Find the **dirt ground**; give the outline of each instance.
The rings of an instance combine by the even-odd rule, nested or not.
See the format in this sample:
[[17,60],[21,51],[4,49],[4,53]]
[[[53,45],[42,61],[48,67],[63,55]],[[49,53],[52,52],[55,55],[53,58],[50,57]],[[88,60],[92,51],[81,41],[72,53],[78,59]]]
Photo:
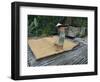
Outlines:
[[59,50],[57,50],[54,44],[57,43],[58,39],[58,36],[54,36],[50,37],[52,36],[48,37],[40,38],[36,39],[32,38],[28,39],[28,42],[29,46],[34,54],[36,59],[39,59],[49,56],[56,54],[58,54],[62,52],[71,50],[72,49],[79,44],[72,41],[73,40],[66,39],[64,40],[64,44],[63,49]]

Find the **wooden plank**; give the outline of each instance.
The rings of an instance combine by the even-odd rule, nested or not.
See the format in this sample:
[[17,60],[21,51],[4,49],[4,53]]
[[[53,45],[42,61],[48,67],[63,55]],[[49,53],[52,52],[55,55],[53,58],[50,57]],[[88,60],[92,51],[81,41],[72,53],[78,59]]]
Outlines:
[[55,46],[54,45],[57,41],[58,40],[58,36],[53,36],[51,37],[46,37],[38,39],[36,39],[32,38],[28,40],[28,43],[30,47],[36,58],[37,59],[43,58],[49,56],[56,54],[58,54],[62,52],[71,50],[72,48],[78,45],[78,43],[76,43],[70,40],[66,39],[65,38],[64,45],[63,49],[62,49],[58,51],[57,51]]

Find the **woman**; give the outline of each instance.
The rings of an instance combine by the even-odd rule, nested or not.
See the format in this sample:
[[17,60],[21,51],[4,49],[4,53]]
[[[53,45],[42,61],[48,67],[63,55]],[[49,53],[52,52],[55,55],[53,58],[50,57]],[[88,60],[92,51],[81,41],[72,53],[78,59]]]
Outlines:
[[56,25],[58,29],[59,35],[58,43],[56,44],[55,45],[57,49],[58,50],[62,50],[64,45],[65,33],[65,27],[67,26],[59,23]]

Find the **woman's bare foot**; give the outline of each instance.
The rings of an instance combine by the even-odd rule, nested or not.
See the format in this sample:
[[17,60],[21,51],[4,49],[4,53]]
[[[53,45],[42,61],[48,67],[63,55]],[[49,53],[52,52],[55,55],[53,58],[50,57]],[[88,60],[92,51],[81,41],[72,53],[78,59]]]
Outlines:
[[56,51],[59,51],[63,49],[63,46],[62,45],[54,44],[56,48]]

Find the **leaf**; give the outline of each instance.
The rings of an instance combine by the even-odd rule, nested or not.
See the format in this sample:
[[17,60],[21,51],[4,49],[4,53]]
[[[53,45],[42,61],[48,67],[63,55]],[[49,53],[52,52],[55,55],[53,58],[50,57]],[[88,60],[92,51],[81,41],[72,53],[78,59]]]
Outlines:
[[37,19],[35,17],[34,20],[34,24],[36,28],[38,25]]

